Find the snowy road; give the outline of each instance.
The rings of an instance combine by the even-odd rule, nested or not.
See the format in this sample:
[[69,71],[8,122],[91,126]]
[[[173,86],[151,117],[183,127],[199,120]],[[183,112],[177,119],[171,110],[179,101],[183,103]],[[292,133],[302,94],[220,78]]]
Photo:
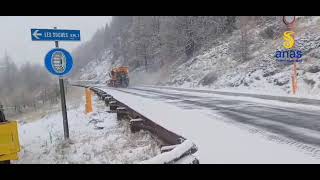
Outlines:
[[189,93],[173,90],[161,90],[153,88],[132,88],[129,90],[121,90],[129,93],[145,97],[151,95],[153,99],[172,100],[176,101],[173,103],[183,108],[192,109],[200,109],[204,108],[215,111],[224,116],[235,121],[256,126],[264,129],[273,133],[279,134],[303,143],[315,145],[320,145],[320,109],[311,110],[307,108],[291,107],[285,107],[277,105],[276,103],[268,104],[264,101],[250,101],[250,99],[241,99],[233,97],[214,95],[204,95],[197,93]]
[[[171,114],[168,110],[177,107],[183,115],[171,115],[180,120],[173,125],[166,123],[162,119],[157,122],[176,132],[176,128],[180,128],[177,133],[186,137],[190,137],[186,129],[177,126],[178,122],[189,124],[192,128],[196,128],[200,123],[200,119],[206,119],[216,122],[216,119],[223,119],[234,123],[256,128],[294,141],[300,142],[300,148],[305,144],[309,145],[301,149],[308,150],[313,155],[318,153],[317,147],[320,145],[320,120],[319,116],[320,108],[312,105],[298,104],[249,97],[227,96],[209,93],[193,92],[147,87],[134,87],[126,89],[112,89],[104,88],[108,93],[136,106],[140,110],[145,112],[156,118],[156,114],[152,114],[152,112],[146,112],[156,108],[158,112],[158,116],[166,117],[170,119],[170,115],[166,115],[163,113]],[[259,158],[253,162],[269,162],[273,163],[278,162],[282,163],[301,162],[296,156],[288,162],[286,158],[282,159],[277,155],[273,158],[267,160],[263,158],[259,160]],[[233,162],[247,163],[247,161],[239,160],[234,159],[229,161]],[[190,121],[181,121],[180,116],[184,118],[189,115]],[[152,107],[150,102],[157,103],[159,107],[156,106]],[[252,151],[257,148],[250,144]],[[205,133],[206,129],[200,129],[204,131],[198,135]],[[275,155],[277,151],[268,153]],[[213,132],[216,127],[212,127]],[[227,127],[224,131],[229,131]],[[229,133],[231,137],[234,133]],[[268,150],[275,144],[267,148]],[[223,162],[228,162],[225,158]],[[283,144],[280,146],[288,146]],[[238,150],[242,148],[238,146]],[[198,128],[202,128],[200,125]]]

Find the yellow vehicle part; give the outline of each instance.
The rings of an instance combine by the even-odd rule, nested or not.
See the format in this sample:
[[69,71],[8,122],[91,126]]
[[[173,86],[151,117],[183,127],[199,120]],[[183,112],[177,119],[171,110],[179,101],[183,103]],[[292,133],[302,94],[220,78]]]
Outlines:
[[20,146],[18,132],[18,123],[15,121],[9,121],[11,122],[0,123],[0,161],[11,160],[18,160],[18,152],[20,152]]
[[11,153],[13,154],[0,155],[0,161],[14,160],[18,160],[19,158],[18,153]]

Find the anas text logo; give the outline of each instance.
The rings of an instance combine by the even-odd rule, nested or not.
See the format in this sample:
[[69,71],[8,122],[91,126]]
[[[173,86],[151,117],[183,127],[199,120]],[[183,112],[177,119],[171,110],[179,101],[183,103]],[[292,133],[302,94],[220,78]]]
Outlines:
[[294,36],[293,38],[294,32],[292,31],[287,31],[285,32],[284,33],[284,37],[283,35],[284,43],[285,44],[283,44],[286,49],[290,49],[294,47],[295,43]]
[[278,59],[283,59],[294,58],[298,58],[298,59],[302,57],[303,55],[302,51],[298,50],[283,50],[281,51],[276,51],[276,53],[275,57]]
[[276,60],[280,62],[285,62],[289,63],[296,62],[301,62],[303,61],[299,58],[302,58],[303,54],[302,51],[295,49],[294,50],[295,45],[295,41],[294,36],[295,32],[291,31],[285,31],[283,35],[283,41],[284,39],[283,45],[286,50],[280,50],[276,51],[275,56]]

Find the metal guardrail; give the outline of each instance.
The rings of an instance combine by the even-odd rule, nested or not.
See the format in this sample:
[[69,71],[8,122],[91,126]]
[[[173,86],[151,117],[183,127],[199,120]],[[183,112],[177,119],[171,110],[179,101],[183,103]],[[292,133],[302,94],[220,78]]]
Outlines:
[[[111,109],[120,107],[124,107],[131,119],[135,119],[139,118],[144,120],[143,124],[144,128],[145,129],[156,135],[162,139],[166,144],[171,145],[177,144],[181,143],[182,140],[185,140],[185,138],[170,131],[155,123],[151,120],[142,114],[133,109],[124,103],[112,97],[109,101],[116,101],[115,105],[110,105]],[[104,96],[105,97],[109,95],[105,92],[99,89],[94,87],[89,88],[93,91],[100,97]]]
[[[173,132],[168,130],[154,122],[150,119],[142,114],[138,112],[124,103],[116,99],[110,95],[106,92],[98,88],[85,85],[77,84],[73,84],[73,86],[88,88],[94,92],[100,99],[105,101],[106,105],[110,107],[111,112],[117,113],[117,119],[119,120],[126,119],[130,121],[131,132],[135,132],[141,129],[147,130],[158,137],[164,143],[163,146],[179,147],[180,143],[182,145],[187,139]],[[165,161],[168,163],[172,163],[176,162],[178,163],[184,159],[191,159],[187,163],[195,164],[199,164],[199,160],[192,155],[198,150],[195,144],[191,146],[183,153],[179,155],[170,161]],[[169,153],[177,153],[173,151],[174,147],[169,149],[173,152],[163,151],[163,153],[167,153],[166,155],[161,155],[164,156],[172,157],[175,155],[169,155]],[[149,162],[154,162],[153,160]]]

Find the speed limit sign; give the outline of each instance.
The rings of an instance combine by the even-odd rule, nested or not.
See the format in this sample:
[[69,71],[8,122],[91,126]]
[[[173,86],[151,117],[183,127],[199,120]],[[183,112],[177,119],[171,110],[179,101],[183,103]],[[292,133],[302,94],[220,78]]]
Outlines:
[[283,16],[283,21],[287,26],[292,25],[295,21],[295,16]]

